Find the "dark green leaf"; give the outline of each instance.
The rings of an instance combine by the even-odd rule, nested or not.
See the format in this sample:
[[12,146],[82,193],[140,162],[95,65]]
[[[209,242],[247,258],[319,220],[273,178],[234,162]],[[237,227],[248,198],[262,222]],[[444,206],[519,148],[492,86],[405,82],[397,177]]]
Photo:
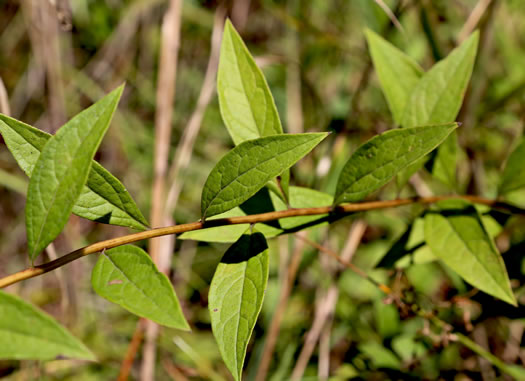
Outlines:
[[517,305],[511,288],[505,265],[490,236],[486,231],[478,213],[474,207],[462,200],[451,200],[451,201],[439,203],[440,212],[429,212],[425,217],[425,239],[435,255],[456,272],[467,282],[485,292],[513,305]]
[[[148,224],[124,186],[110,173],[99,164],[93,161],[87,182],[73,208],[72,212],[81,217],[100,222],[129,227],[139,230],[145,230]],[[0,131],[9,149],[23,171],[30,177],[34,167],[46,142],[50,139],[51,135],[7,116],[0,114]]]
[[213,333],[219,346],[221,354],[228,368],[232,373],[237,381],[241,379],[243,365],[249,340],[261,309],[267,283],[269,271],[268,258],[268,247],[264,237],[261,233],[254,231],[251,235],[248,230],[243,236],[227,250],[216,270],[210,287],[209,298],[209,308],[211,317]]
[[189,326],[184,317],[179,302],[170,282],[166,275],[158,271],[150,256],[140,248],[132,245],[125,245],[103,252],[92,272],[91,282],[94,289],[101,296],[123,307],[136,315],[144,317],[163,325],[184,330],[189,330]]
[[421,67],[410,57],[398,49],[373,31],[367,29],[365,33],[373,63],[379,80],[395,122],[401,124],[403,114],[408,100],[410,96],[423,74]]
[[450,124],[391,130],[373,138],[358,148],[353,154],[345,165],[338,181],[334,203],[353,202],[361,200],[365,197],[385,184],[400,171],[421,158],[435,148],[458,126],[455,122]]
[[65,225],[86,181],[90,170],[93,157],[109,125],[123,90],[121,86],[89,108],[80,113],[59,129],[56,135],[50,138],[44,146],[40,155],[33,169],[28,189],[26,208],[26,225],[29,254],[32,261],[59,234]]
[[82,359],[95,360],[94,355],[77,339],[73,336],[62,326],[51,317],[28,303],[15,296],[0,291],[0,359],[27,359],[50,360],[65,357]]
[[238,206],[255,194],[270,180],[279,175],[308,153],[327,136],[327,133],[306,133],[291,135],[277,135],[260,138],[244,142],[234,148],[223,157],[211,172],[204,186],[201,201],[201,214],[203,218],[219,214]]

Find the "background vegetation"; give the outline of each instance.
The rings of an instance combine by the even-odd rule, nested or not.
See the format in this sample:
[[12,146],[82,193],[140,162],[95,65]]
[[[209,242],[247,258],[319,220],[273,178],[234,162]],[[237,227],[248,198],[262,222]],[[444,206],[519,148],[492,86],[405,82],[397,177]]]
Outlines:
[[[179,23],[170,16],[177,3],[155,0],[96,0],[18,1],[0,0],[0,111],[52,133],[68,119],[123,82],[127,84],[115,118],[96,158],[124,183],[143,211],[163,209],[178,223],[199,220],[201,188],[216,161],[234,145],[221,121],[213,83],[223,18],[229,16],[265,73],[287,132],[335,131],[318,149],[292,169],[292,183],[333,194],[339,173],[350,153],[365,140],[395,126],[373,68],[363,32],[368,26],[414,58],[426,69],[445,56],[476,27],[480,30],[480,44],[472,78],[459,117],[460,165],[458,173],[458,192],[494,198],[506,157],[522,135],[525,112],[525,5],[520,1],[456,1],[288,0],[182,1]],[[390,304],[378,288],[349,270],[344,271],[326,252],[333,251],[398,292],[406,294],[506,363],[525,365],[523,291],[517,295],[520,306],[515,308],[472,289],[442,263],[430,259],[427,246],[413,246],[421,240],[422,228],[416,220],[409,243],[398,240],[423,207],[409,206],[393,210],[356,214],[329,226],[270,240],[270,277],[262,311],[246,358],[245,379],[283,380],[290,377],[346,379],[358,375],[365,379],[509,379],[482,356],[429,327],[428,320]],[[152,348],[147,332],[145,344],[141,346],[142,325],[135,316],[93,294],[88,277],[96,259],[87,257],[50,274],[14,285],[8,291],[36,304],[62,322],[98,356],[98,363],[59,360],[43,363],[27,361],[0,361],[0,375],[13,380],[50,379],[114,379],[131,364],[131,378],[143,377]],[[214,271],[227,245],[178,239],[171,258],[171,277],[193,332],[187,333],[165,328],[160,329],[152,372],[157,380],[231,379],[212,336],[207,305],[208,288]],[[27,180],[2,142],[0,154],[0,277],[28,266],[23,214]],[[516,290],[523,290],[525,268],[522,258],[525,236],[522,218],[491,214],[488,219]],[[127,233],[126,228],[97,224],[72,216],[64,233],[47,254],[48,260],[86,244]],[[431,180],[423,169],[400,193],[393,182],[373,198],[451,193],[448,187]],[[162,159],[158,146],[165,143],[170,150],[165,193],[175,197],[165,204],[155,206],[155,174]],[[397,244],[411,253],[396,263],[384,259],[396,254]],[[155,138],[155,131],[166,117],[172,133]],[[162,70],[161,58],[175,64],[176,78]],[[508,198],[524,206],[525,194],[518,190]],[[176,83],[172,107],[169,83]],[[126,361],[126,353],[135,354],[135,360]]]

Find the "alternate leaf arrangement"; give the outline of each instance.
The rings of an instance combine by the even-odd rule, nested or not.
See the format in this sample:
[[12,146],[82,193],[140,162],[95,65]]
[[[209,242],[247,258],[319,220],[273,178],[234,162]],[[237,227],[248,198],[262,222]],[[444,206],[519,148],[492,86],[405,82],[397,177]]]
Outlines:
[[[0,132],[13,156],[30,179],[27,195],[26,222],[29,258],[33,262],[64,228],[71,212],[89,220],[133,228],[142,232],[90,245],[49,263],[33,267],[0,280],[1,287],[50,271],[84,255],[100,253],[91,278],[93,288],[98,294],[135,314],[166,326],[184,330],[190,330],[169,279],[159,272],[146,252],[129,243],[166,234],[180,234],[181,239],[232,243],[217,268],[209,290],[209,309],[213,331],[224,361],[236,380],[240,380],[250,338],[262,306],[269,273],[269,257],[267,239],[339,219],[352,212],[417,203],[435,205],[423,215],[425,241],[435,256],[473,286],[512,305],[517,304],[503,261],[484,223],[477,203],[497,207],[498,202],[469,196],[449,196],[359,203],[396,177],[399,188],[430,159],[432,175],[452,190],[456,190],[456,163],[458,150],[455,123],[473,68],[478,42],[477,32],[426,73],[411,58],[371,31],[365,31],[373,63],[395,122],[399,127],[372,138],[351,155],[341,172],[334,195],[289,185],[291,167],[325,139],[329,133],[284,134],[272,95],[264,76],[231,23],[227,22],[224,30],[217,83],[221,115],[235,145],[213,168],[202,190],[201,221],[152,230],[123,185],[93,158],[110,123],[124,88],[123,84],[69,121],[53,136],[4,115],[0,115]],[[15,296],[0,291],[0,358],[49,360],[61,356],[94,360],[95,356],[52,318]],[[501,195],[525,186],[522,165],[525,149],[522,141],[508,159],[500,189]],[[250,214],[249,202],[264,202],[271,206],[267,213]],[[508,367],[504,371],[517,372],[516,368]],[[278,225],[264,223],[278,220]]]

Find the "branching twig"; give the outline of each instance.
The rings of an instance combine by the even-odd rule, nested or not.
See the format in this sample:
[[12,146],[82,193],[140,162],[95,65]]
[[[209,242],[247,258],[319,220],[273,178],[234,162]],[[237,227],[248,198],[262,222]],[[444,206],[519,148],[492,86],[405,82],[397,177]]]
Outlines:
[[382,201],[373,201],[313,208],[297,208],[251,215],[202,221],[148,230],[95,243],[69,253],[53,261],[15,273],[0,279],[0,289],[26,279],[38,276],[62,266],[84,256],[102,251],[104,249],[108,249],[139,241],[171,234],[179,234],[190,231],[219,226],[242,224],[251,224],[268,222],[290,217],[330,214],[339,216],[351,213],[396,207],[414,204],[426,205],[445,200],[460,199],[516,214],[525,215],[525,209],[503,202],[470,195],[462,196],[446,196],[420,197]]

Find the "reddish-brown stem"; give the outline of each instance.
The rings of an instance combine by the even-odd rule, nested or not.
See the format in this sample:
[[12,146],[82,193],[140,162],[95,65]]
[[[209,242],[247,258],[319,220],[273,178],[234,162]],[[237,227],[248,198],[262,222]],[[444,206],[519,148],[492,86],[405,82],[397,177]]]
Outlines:
[[463,196],[445,196],[419,197],[382,201],[374,201],[313,208],[297,208],[251,215],[210,220],[153,229],[103,241],[84,247],[69,253],[53,261],[15,273],[0,279],[0,288],[46,273],[84,256],[122,245],[166,235],[175,234],[212,227],[241,224],[252,224],[272,221],[284,218],[301,216],[330,214],[337,215],[403,206],[417,203],[425,205],[449,199],[462,199],[470,202],[508,211],[512,213],[525,215],[525,210],[510,204],[477,196],[467,195]]

